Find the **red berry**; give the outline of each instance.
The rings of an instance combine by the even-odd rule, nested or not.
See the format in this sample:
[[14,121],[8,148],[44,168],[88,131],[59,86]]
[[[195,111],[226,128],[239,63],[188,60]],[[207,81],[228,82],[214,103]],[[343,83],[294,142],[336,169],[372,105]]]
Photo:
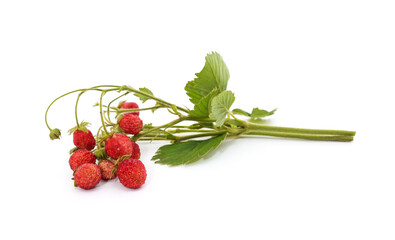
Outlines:
[[114,135],[106,140],[105,145],[105,150],[108,156],[112,158],[113,159],[117,159],[125,155],[132,155],[133,151],[133,147],[132,142],[126,135],[120,134],[114,134]]
[[133,151],[132,156],[131,154],[131,158],[136,159],[140,159],[141,153],[140,154],[140,149],[138,144],[132,141]]
[[120,128],[126,133],[133,134],[135,135],[139,133],[143,126],[143,122],[142,121],[138,116],[130,114],[125,114],[121,119],[119,123]]
[[75,146],[81,149],[92,150],[95,146],[96,142],[90,130],[87,130],[86,132],[82,130],[75,130],[73,134],[73,141]]
[[[133,102],[123,102],[119,107],[119,108],[124,109],[138,109],[139,107],[137,103]],[[140,112],[130,112],[132,113],[128,113],[126,114],[130,114],[134,115],[139,116]]]
[[95,164],[89,163],[85,163],[78,167],[74,175],[74,177],[75,185],[83,189],[90,189],[94,187],[100,182],[101,176],[101,172],[99,167]]
[[101,175],[102,179],[107,180],[113,179],[116,177],[116,173],[112,171],[114,170],[113,169],[114,163],[111,163],[113,162],[106,160],[102,160],[98,165],[101,170]]
[[76,151],[70,156],[69,163],[70,166],[73,171],[83,164],[88,163],[95,163],[96,159],[95,155],[91,152],[87,150],[83,149],[80,149]]
[[141,187],[145,182],[147,175],[145,167],[141,161],[136,159],[128,158],[120,163],[117,170],[117,174],[120,181],[125,187],[131,188],[135,189]]

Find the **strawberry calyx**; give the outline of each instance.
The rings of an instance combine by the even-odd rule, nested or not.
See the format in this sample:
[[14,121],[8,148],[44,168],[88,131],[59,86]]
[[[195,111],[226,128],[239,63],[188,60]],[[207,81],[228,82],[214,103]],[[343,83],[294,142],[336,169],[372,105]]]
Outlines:
[[76,131],[78,130],[86,132],[88,132],[88,131],[87,127],[91,125],[90,123],[83,121],[81,123],[77,124],[78,125],[68,130],[68,134],[70,135]]

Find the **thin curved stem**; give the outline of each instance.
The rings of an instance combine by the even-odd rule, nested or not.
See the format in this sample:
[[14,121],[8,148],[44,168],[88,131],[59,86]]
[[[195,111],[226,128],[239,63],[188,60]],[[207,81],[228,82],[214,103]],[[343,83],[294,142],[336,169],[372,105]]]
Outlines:
[[49,105],[46,110],[45,115],[45,123],[47,127],[51,132],[52,130],[52,129],[49,125],[47,120],[48,112],[51,107],[55,102],[61,98],[62,98],[70,94],[81,91],[95,90],[96,91],[102,91],[104,90],[98,88],[105,87],[110,87],[118,89],[119,87],[120,86],[110,85],[99,85],[91,88],[87,88],[74,90],[61,95],[53,100]]
[[168,123],[163,125],[151,128],[148,131],[140,133],[139,134],[134,136],[133,139],[135,141],[136,141],[140,138],[150,133],[163,128],[164,129],[165,129],[176,124],[185,120],[185,117],[181,117]]
[[81,91],[78,96],[76,101],[75,108],[75,115],[76,125],[78,129],[80,127],[78,119],[77,110],[78,103],[81,96],[84,92],[85,91]]
[[170,106],[175,105],[178,110],[180,110],[186,113],[189,113],[189,110],[187,109],[168,102],[154,96],[138,90],[133,88],[129,86],[124,86],[120,88],[124,88],[121,90],[124,90],[132,92],[137,93],[150,99],[154,100],[167,106],[168,107],[172,107]]
[[106,93],[106,91],[102,91],[100,98],[99,109],[100,107],[100,116],[102,124],[103,129],[107,136],[108,134],[109,136],[109,133],[106,128],[106,126],[104,120],[102,106],[102,101],[103,97]]
[[122,97],[128,95],[126,94],[130,94],[127,92],[123,94],[114,99],[108,103],[107,108],[107,115],[109,120],[111,119],[110,116],[110,105],[115,101]]

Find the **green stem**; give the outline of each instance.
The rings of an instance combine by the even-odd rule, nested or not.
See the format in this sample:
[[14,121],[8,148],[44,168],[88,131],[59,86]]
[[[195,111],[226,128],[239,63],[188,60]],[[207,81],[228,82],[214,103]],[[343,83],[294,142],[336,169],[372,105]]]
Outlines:
[[288,132],[277,132],[273,131],[257,130],[250,130],[245,132],[241,135],[249,135],[270,136],[276,137],[295,138],[312,140],[333,141],[339,141],[346,142],[353,141],[353,136],[341,135],[329,135],[309,134],[302,133]]
[[55,102],[61,98],[62,98],[70,94],[81,91],[95,90],[96,91],[102,91],[104,90],[98,88],[105,87],[111,87],[115,88],[115,86],[118,90],[119,86],[111,85],[99,85],[91,88],[79,89],[68,92],[54,99],[47,108],[45,114],[45,123],[47,127],[51,132],[52,130],[49,125],[47,119],[48,112],[50,108]]
[[[123,85],[122,90],[124,90],[140,94],[141,95],[149,98],[150,99],[154,100],[168,107],[170,107],[175,104],[172,104],[168,102],[154,96],[138,90],[133,88],[129,86],[124,86]],[[189,113],[189,110],[179,106],[175,105],[177,108],[178,109],[186,113]]]
[[176,124],[185,120],[185,117],[181,117],[168,123],[163,125],[151,128],[148,131],[139,133],[139,134],[134,136],[133,139],[135,141],[136,141],[140,138],[150,133],[162,128],[165,129]]
[[213,130],[207,129],[182,129],[179,128],[175,129],[171,129],[166,131],[172,134],[175,133],[179,133],[194,132],[214,132]]
[[121,95],[109,102],[107,106],[106,105],[107,109],[107,117],[110,121],[111,118],[110,117],[110,111],[111,113],[110,109],[110,105],[115,101],[122,97],[128,95],[126,94],[130,94],[127,92]]
[[103,114],[102,103],[103,96],[105,95],[106,91],[102,91],[100,98],[99,109],[100,107],[100,113],[101,121],[103,129],[107,136],[109,135],[109,133],[106,128],[106,126],[104,120]]
[[154,110],[161,108],[163,108],[166,106],[155,106],[146,108],[130,109],[117,109],[117,115],[121,113],[139,112],[141,111]]
[[228,132],[226,131],[228,130],[221,130],[219,131],[215,131],[208,133],[195,134],[183,136],[180,136],[177,141],[181,141],[190,139],[194,138],[198,138],[210,136],[215,136],[220,135]]
[[247,122],[245,122],[246,128],[249,130],[256,130],[269,131],[278,132],[291,133],[295,133],[321,135],[336,135],[351,136],[355,136],[356,131],[335,130],[314,129],[298,128],[285,127],[271,126],[264,125]]
[[75,117],[77,129],[79,129],[80,125],[79,124],[77,113],[77,109],[79,100],[81,96],[84,92],[85,91],[81,91],[78,95],[75,106]]

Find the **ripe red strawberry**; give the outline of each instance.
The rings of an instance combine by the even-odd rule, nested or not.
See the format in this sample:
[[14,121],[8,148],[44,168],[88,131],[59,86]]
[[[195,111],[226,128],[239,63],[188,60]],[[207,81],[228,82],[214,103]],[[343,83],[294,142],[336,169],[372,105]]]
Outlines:
[[115,160],[125,155],[132,155],[133,153],[133,148],[132,141],[126,135],[122,134],[114,134],[114,135],[107,139],[105,143],[105,150],[108,156]]
[[73,141],[75,146],[81,149],[92,150],[95,146],[96,142],[90,130],[82,131],[84,130],[75,130],[73,133]]
[[113,179],[116,177],[116,173],[117,172],[113,171],[114,163],[111,163],[113,162],[106,160],[102,160],[98,165],[101,170],[101,175],[102,179],[107,180]]
[[133,151],[132,156],[131,154],[131,158],[136,159],[140,159],[141,154],[140,149],[138,144],[132,141]]
[[87,163],[95,163],[96,159],[95,155],[91,152],[87,150],[83,149],[80,149],[76,151],[70,156],[69,163],[70,166],[73,171],[77,169],[80,165]]
[[125,187],[131,188],[135,189],[141,187],[145,182],[147,175],[145,167],[141,161],[136,159],[128,158],[120,163],[117,170],[117,174],[120,181]]
[[101,171],[99,167],[95,164],[89,163],[85,163],[78,167],[74,175],[74,177],[75,185],[83,189],[90,189],[94,187],[100,182],[101,178]]
[[[124,109],[138,109],[139,107],[137,103],[133,102],[122,102],[119,106],[119,108]],[[132,113],[128,113],[126,114],[130,114],[134,115],[139,116],[140,112],[130,112]]]
[[143,122],[142,121],[138,116],[130,114],[125,114],[121,119],[119,122],[119,125],[122,130],[126,132],[125,133],[133,134],[135,135],[139,133],[143,126]]

